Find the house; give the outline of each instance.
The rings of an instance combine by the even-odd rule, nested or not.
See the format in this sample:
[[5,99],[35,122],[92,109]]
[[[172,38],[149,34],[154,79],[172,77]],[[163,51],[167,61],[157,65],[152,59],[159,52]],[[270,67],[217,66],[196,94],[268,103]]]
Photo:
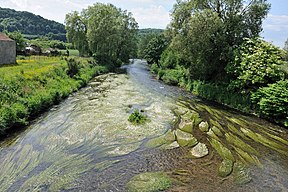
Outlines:
[[2,33],[0,33],[0,65],[3,64],[15,64],[16,62],[16,42],[9,38],[9,37]]

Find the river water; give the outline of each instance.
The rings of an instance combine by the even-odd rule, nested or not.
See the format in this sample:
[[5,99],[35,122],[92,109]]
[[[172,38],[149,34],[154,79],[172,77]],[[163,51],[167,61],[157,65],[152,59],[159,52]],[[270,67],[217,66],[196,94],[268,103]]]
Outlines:
[[[132,64],[123,67],[124,73],[101,75],[92,80],[87,87],[74,94],[57,106],[53,107],[46,113],[33,122],[27,129],[1,142],[0,147],[0,191],[127,191],[126,184],[132,177],[140,173],[160,171],[165,173],[173,180],[173,184],[169,191],[288,191],[288,131],[283,128],[257,118],[249,116],[216,104],[206,102],[176,87],[166,85],[156,80],[149,74],[146,62],[137,59]],[[174,112],[178,110],[192,110],[198,113],[202,120],[218,127],[222,133],[217,136],[202,132],[197,129],[192,132],[198,141],[205,144],[209,150],[209,155],[199,159],[192,158],[188,155],[191,148],[182,147],[166,150],[160,147],[152,148],[145,145],[149,140],[164,134],[172,129],[176,129],[179,116]],[[245,181],[239,184],[236,172],[226,177],[220,177],[217,171],[222,160],[221,156],[212,144],[214,139],[218,141],[228,149],[235,158],[235,165],[241,163],[245,169],[242,175]],[[128,117],[136,109],[141,110],[150,120],[143,125],[135,126],[128,122]]]

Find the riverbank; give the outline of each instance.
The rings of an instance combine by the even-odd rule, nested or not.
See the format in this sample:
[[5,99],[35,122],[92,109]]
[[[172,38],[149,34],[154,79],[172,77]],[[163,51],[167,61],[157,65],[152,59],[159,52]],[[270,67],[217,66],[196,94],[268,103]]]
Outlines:
[[21,127],[27,125],[29,121],[43,112],[53,105],[59,103],[60,101],[87,84],[91,78],[108,71],[107,67],[98,65],[93,60],[81,58],[68,59],[68,61],[60,57],[30,57],[23,60],[17,60],[17,65],[5,65],[0,67],[0,135],[5,135],[6,132],[13,127]]
[[244,91],[240,89],[231,89],[228,83],[211,83],[203,81],[197,80],[190,80],[184,77],[184,73],[181,68],[173,69],[164,69],[160,68],[155,64],[150,66],[150,71],[157,76],[157,79],[161,80],[168,85],[172,85],[179,86],[196,95],[202,98],[222,104],[245,113],[252,114],[284,127],[288,129],[288,112],[287,108],[288,88],[288,79],[281,80],[263,87],[260,87],[256,90]]

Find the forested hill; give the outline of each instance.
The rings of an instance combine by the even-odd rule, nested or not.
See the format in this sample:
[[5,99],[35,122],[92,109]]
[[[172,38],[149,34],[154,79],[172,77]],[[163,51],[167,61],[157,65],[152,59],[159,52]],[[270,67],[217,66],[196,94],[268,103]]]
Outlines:
[[38,15],[36,15],[32,13],[24,11],[16,11],[12,9],[4,8],[0,8],[0,31],[6,30],[10,32],[17,31],[19,31],[24,34],[29,35],[45,35],[49,33],[58,34],[64,34],[66,33],[64,25],[60,23],[46,19]]

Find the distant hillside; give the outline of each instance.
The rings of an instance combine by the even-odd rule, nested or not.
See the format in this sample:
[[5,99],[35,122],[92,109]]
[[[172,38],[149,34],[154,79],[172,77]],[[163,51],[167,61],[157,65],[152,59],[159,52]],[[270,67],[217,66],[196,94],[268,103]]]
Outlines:
[[146,29],[139,29],[139,33],[138,31],[139,36],[142,36],[153,33],[156,34],[158,34],[164,32],[164,30],[162,29],[148,28],[144,28]]
[[33,36],[46,35],[49,33],[51,34],[49,35],[56,34],[59,36],[63,36],[66,33],[64,25],[60,23],[46,19],[38,15],[36,15],[32,13],[24,11],[16,11],[12,9],[2,8],[0,8],[0,31],[6,30],[10,32],[17,31],[17,30],[24,34]]

